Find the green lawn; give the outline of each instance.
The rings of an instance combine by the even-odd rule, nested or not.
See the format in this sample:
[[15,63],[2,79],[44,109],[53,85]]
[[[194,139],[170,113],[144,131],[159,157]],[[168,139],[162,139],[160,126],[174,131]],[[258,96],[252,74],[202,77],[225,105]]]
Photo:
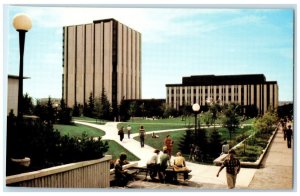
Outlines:
[[92,118],[83,116],[79,117],[73,117],[73,121],[83,121],[95,124],[100,124],[102,125],[106,123],[107,122],[108,122],[107,120],[99,119]]
[[154,120],[138,119],[132,120],[125,123],[122,123],[118,124],[118,128],[122,127],[123,125],[125,129],[129,123],[130,124],[132,128],[132,133],[136,133],[138,132],[141,125],[143,125],[146,132],[148,132],[160,130],[165,130],[172,129],[185,128],[189,126],[194,126],[192,123],[191,119],[182,120],[181,118],[172,118],[168,119],[160,119]]
[[97,137],[105,135],[105,133],[101,130],[91,127],[83,125],[78,124],[72,125],[66,125],[56,124],[52,127],[54,127],[54,129],[59,131],[61,135],[68,135],[71,137],[79,137],[83,134],[82,133],[86,132],[86,134],[90,137]]
[[133,154],[128,151],[128,150],[124,148],[116,142],[112,140],[102,140],[104,141],[108,141],[108,143],[109,147],[108,152],[104,153],[107,155],[112,155],[112,160],[118,159],[120,154],[123,152],[126,153],[127,157],[127,160],[130,161],[139,161],[140,159]]
[[[151,135],[146,135],[145,140],[145,144],[146,144],[156,149],[158,149],[162,151],[162,149],[164,145],[164,140],[167,135],[170,135],[172,139],[174,142],[173,148],[172,150],[172,154],[175,155],[179,150],[180,152],[179,147],[178,145],[181,140],[181,139],[185,134],[186,131],[182,130],[184,131],[179,131],[165,132],[157,134],[158,136],[159,134],[159,138],[152,138]],[[139,141],[140,140],[139,136],[133,138],[137,140]]]

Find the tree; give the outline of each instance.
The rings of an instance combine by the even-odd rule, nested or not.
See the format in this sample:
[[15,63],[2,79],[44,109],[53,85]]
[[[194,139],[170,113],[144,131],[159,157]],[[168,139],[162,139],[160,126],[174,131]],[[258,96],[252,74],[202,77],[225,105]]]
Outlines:
[[84,110],[83,108],[84,114],[85,116],[90,117],[94,117],[95,104],[95,100],[91,91],[87,105],[85,102],[84,106]]
[[112,115],[111,114],[112,111],[111,106],[109,102],[105,92],[103,88],[103,90],[100,98],[96,99],[95,100],[95,105],[94,116],[99,119],[105,119],[110,120]]
[[49,96],[46,108],[46,114],[47,114],[46,118],[47,122],[53,124],[55,121],[55,114],[52,101],[50,96]]
[[191,143],[192,145],[194,142],[194,136],[193,131],[189,129],[189,130],[186,131],[184,136],[181,139],[179,145],[179,150],[184,154],[189,154],[190,152]]
[[80,105],[75,102],[74,106],[73,107],[72,116],[76,117],[80,117],[81,116],[80,111],[80,107],[79,109]]
[[214,159],[220,155],[222,144],[222,140],[221,136],[217,130],[215,129],[214,129],[210,136],[209,147],[210,145],[210,156]]
[[197,129],[195,133],[195,143],[199,148],[198,154],[197,152],[196,155],[196,160],[199,161],[203,162],[207,160],[207,155],[209,151],[208,140],[207,135],[205,129]]
[[274,125],[275,127],[277,120],[278,122],[278,117],[276,113],[274,112],[270,112],[268,111],[261,117],[255,120],[254,125],[254,126],[259,132],[263,134],[266,133],[271,133],[274,129]]
[[212,123],[213,119],[212,121],[213,117],[213,114],[209,111],[206,112],[202,114],[202,118],[207,127],[209,127]]
[[27,92],[24,96],[23,94],[23,113],[25,114],[32,115],[34,111],[34,106],[32,100],[32,99],[28,94]]
[[239,106],[235,104],[228,104],[230,105],[225,105],[223,109],[223,113],[222,122],[223,126],[227,128],[229,132],[230,140],[230,142],[232,138],[232,134],[239,125],[240,123],[240,118],[237,113],[238,112],[238,108]]
[[66,106],[66,105],[63,98],[62,98],[60,102],[58,113],[57,120],[59,124],[71,124],[72,120],[71,109],[67,107]]
[[137,103],[138,102],[134,101],[130,103],[129,108],[129,114],[131,117],[131,118],[135,115],[137,108]]

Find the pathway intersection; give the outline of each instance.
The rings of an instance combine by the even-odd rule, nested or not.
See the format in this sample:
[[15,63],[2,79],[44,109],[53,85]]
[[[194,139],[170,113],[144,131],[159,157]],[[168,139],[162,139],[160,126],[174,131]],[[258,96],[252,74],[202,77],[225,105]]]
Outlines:
[[[99,125],[86,122],[79,121],[75,121],[75,123],[81,124],[89,126],[100,129],[106,133],[101,139],[108,140],[113,140],[122,146],[135,155],[141,159],[137,162],[139,166],[145,166],[147,161],[155,149],[147,145],[144,146],[144,148],[141,148],[140,143],[132,138],[138,135],[139,133],[131,134],[131,139],[128,139],[126,133],[122,143],[119,139],[118,131],[117,126],[118,122],[109,122],[104,125]],[[222,189],[226,188],[226,173],[224,169],[221,173],[219,177],[216,177],[219,167],[220,166],[204,165],[192,163],[187,161],[187,167],[193,171],[191,173],[192,177],[189,181],[200,184],[211,184],[215,187],[217,186]],[[238,173],[238,178],[236,186],[239,189],[243,189],[247,188],[252,180],[257,169],[242,168],[239,174]],[[156,133],[183,130],[185,129],[173,129],[171,130],[154,131]]]

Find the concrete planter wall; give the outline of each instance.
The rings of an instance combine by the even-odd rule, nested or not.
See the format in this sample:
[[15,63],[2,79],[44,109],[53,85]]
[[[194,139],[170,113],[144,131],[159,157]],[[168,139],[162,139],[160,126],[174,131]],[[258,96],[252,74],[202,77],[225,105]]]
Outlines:
[[[277,127],[273,132],[273,133],[269,139],[267,144],[265,148],[259,158],[254,162],[241,162],[241,166],[243,167],[252,168],[259,168],[264,157],[273,139],[277,132]],[[218,166],[220,166],[226,158],[227,158],[228,154],[223,154],[214,160],[213,163]],[[242,145],[245,140],[244,140],[238,144],[231,149],[236,149],[238,147]]]
[[8,176],[6,178],[6,186],[29,187],[38,187],[61,188],[106,188],[110,186],[110,161],[113,157],[111,155],[107,155],[100,159],[80,162],[63,165],[40,170],[32,172],[24,173],[16,175]]

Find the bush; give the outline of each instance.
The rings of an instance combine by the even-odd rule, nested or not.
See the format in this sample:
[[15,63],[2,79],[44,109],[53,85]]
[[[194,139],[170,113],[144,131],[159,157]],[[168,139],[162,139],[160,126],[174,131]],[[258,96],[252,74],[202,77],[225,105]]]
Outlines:
[[[6,174],[11,175],[24,172],[32,171],[68,163],[88,160],[101,158],[108,149],[108,145],[107,142],[103,143],[99,137],[97,141],[90,137],[89,139],[84,133],[81,137],[74,137],[64,136],[62,137],[58,131],[54,131],[52,125],[41,121],[40,119],[24,119],[18,122],[15,117],[8,117],[7,136],[7,169]],[[31,165],[27,168],[18,168],[10,162],[10,158],[23,158],[26,156],[31,158]]]

